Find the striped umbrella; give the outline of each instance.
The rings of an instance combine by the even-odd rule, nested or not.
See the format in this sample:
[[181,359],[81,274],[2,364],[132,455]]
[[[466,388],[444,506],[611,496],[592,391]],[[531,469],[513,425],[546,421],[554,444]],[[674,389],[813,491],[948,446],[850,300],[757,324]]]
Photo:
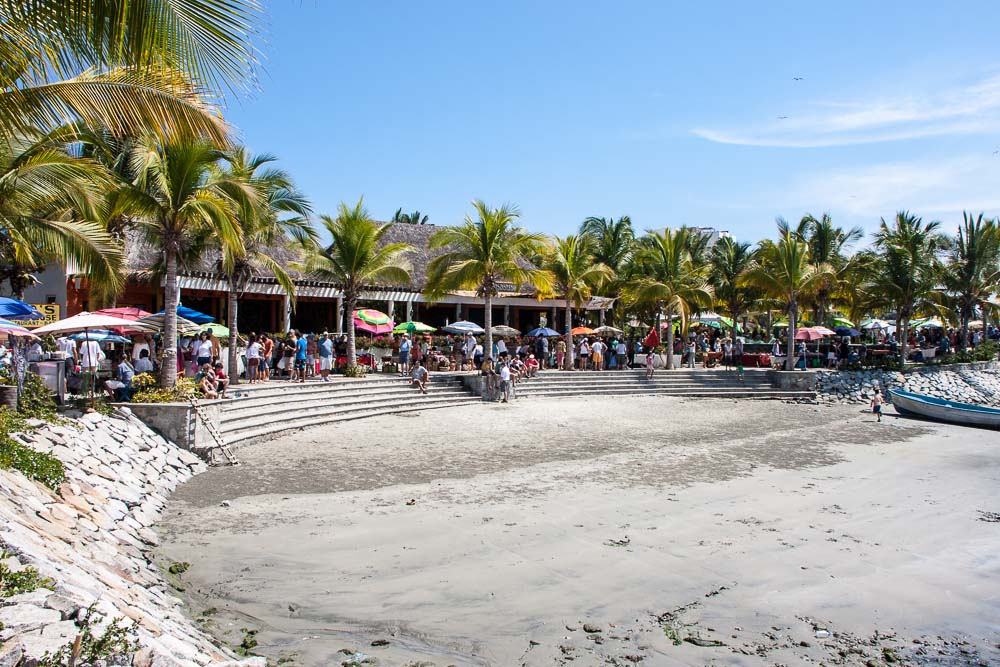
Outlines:
[[[165,313],[159,313],[141,318],[134,323],[161,331],[165,329]],[[196,324],[177,315],[177,333],[181,336],[196,336],[201,332],[200,327]]]
[[420,333],[431,333],[437,330],[435,328],[418,321],[409,321],[397,324],[393,329],[393,334],[398,334],[407,333],[411,334]]
[[393,320],[386,314],[380,311],[372,309],[360,309],[355,311],[353,315],[355,327],[362,330],[375,334],[382,334],[389,333],[393,330],[394,324]]
[[0,334],[7,334],[15,336],[23,336],[35,338],[39,338],[35,334],[28,330],[19,323],[4,319],[0,319]]

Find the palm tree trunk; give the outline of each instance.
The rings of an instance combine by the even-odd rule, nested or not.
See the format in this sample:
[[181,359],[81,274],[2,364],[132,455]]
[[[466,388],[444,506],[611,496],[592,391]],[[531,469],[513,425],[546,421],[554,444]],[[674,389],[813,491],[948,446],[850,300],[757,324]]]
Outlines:
[[234,279],[230,279],[229,285],[228,306],[229,346],[228,353],[228,357],[230,384],[235,385],[239,384],[237,344],[238,334],[237,328],[238,310],[238,296],[236,283]]
[[486,289],[484,293],[485,308],[484,327],[486,332],[485,335],[484,358],[493,358],[492,345],[493,341],[491,329],[492,325],[492,301],[493,297],[490,289]]
[[793,299],[789,305],[788,314],[789,322],[787,346],[786,352],[787,356],[786,363],[786,370],[791,371],[795,370],[795,336],[797,325],[798,308],[796,300]]
[[672,312],[668,312],[667,317],[667,357],[666,370],[673,370],[673,347],[674,343],[673,318]]
[[567,349],[564,361],[564,370],[573,370],[574,366],[574,347],[573,336],[571,332],[572,328],[572,308],[570,299],[566,298],[565,317],[566,326],[565,340]]
[[357,365],[356,344],[356,333],[354,323],[353,314],[355,309],[357,297],[352,293],[345,292],[344,297],[344,304],[345,316],[347,320],[347,367],[351,368]]
[[173,388],[177,381],[177,329],[178,283],[176,249],[173,244],[168,242],[165,252],[166,273],[164,291],[164,326],[160,376],[160,386],[164,388]]

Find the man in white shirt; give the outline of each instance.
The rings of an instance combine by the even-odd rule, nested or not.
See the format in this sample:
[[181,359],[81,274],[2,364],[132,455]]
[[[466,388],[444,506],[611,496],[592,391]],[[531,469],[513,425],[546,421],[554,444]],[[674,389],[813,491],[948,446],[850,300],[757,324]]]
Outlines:
[[505,339],[506,338],[500,337],[496,344],[497,356],[498,359],[502,359],[506,357],[508,353],[508,350]]
[[476,342],[475,338],[471,333],[467,333],[466,336],[463,348],[464,358],[465,363],[469,363],[473,361],[473,359],[476,347]]
[[101,362],[105,359],[105,355],[98,342],[93,340],[85,340],[81,342],[80,351],[80,365],[83,372],[94,372],[98,370]]
[[623,370],[626,368],[627,346],[623,338],[618,340],[616,347],[616,362],[619,370]]
[[508,402],[509,391],[510,389],[511,374],[509,366],[507,363],[502,363],[500,369],[500,394],[502,398],[501,402],[505,403]]

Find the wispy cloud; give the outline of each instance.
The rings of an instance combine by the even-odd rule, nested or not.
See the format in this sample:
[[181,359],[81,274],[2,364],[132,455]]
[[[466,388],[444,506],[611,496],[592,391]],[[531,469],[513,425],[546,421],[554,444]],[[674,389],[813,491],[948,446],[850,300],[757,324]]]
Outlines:
[[738,145],[801,148],[810,148],[892,141],[946,135],[983,133],[1000,129],[1000,75],[974,84],[942,90],[919,97],[897,98],[856,102],[834,102],[819,104],[817,110],[753,127],[729,129],[711,128],[698,128],[691,130],[694,134],[713,142]]
[[1000,158],[986,158],[979,156],[967,156],[945,161],[886,163],[846,169],[829,170],[813,174],[794,184],[785,198],[790,203],[811,211],[818,203],[821,210],[831,210],[873,220],[906,209],[924,217],[949,220],[960,217],[962,210],[985,211],[991,216],[1000,212],[1000,192],[997,187],[997,169],[1000,164]]

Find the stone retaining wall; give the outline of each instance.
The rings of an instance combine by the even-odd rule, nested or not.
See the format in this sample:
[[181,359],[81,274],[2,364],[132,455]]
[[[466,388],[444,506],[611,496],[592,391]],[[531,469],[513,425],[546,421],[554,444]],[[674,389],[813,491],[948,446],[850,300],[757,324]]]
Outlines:
[[[176,667],[235,666],[237,657],[227,649],[218,647],[182,613],[182,604],[151,560],[150,549],[158,543],[152,528],[174,487],[207,468],[201,460],[155,433],[126,409],[109,418],[93,412],[62,426],[49,425],[14,438],[35,449],[53,454],[65,464],[67,477],[58,494],[14,471],[0,470],[0,547],[11,554],[3,564],[16,571],[30,566],[54,582],[52,586],[0,600],[0,667],[33,664],[33,660],[72,642],[80,631],[77,624],[93,605],[90,627],[96,636],[115,619],[135,623],[141,648],[132,661],[135,667]],[[243,661],[244,667],[264,667],[263,657]]]
[[980,405],[1000,406],[1000,372],[997,362],[983,362],[969,364],[923,367],[906,372],[874,370],[854,371],[819,371],[815,373],[817,399],[822,402],[857,403],[869,403],[875,387],[879,387],[884,396],[889,388],[898,388],[939,398]]

